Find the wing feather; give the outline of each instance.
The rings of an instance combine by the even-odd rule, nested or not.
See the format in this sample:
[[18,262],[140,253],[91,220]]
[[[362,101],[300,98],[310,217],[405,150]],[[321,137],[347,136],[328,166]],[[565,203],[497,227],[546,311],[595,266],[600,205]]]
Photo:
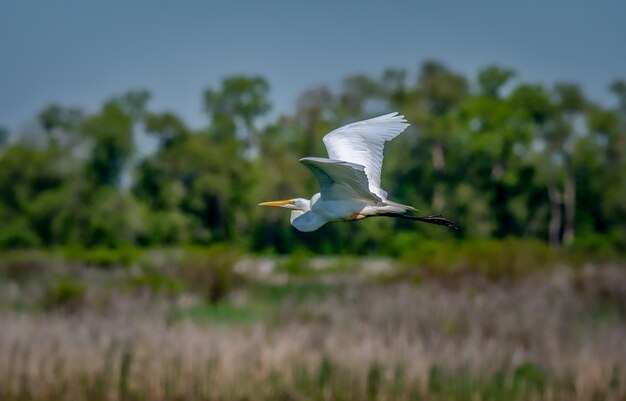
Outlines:
[[323,139],[330,159],[344,161],[363,166],[369,182],[369,191],[385,199],[388,194],[381,189],[381,172],[383,160],[383,153],[384,143],[393,139],[403,132],[409,125],[401,114],[391,113],[374,118],[349,124],[334,130],[326,135]]
[[324,200],[361,200],[377,204],[381,202],[381,198],[369,190],[369,183],[364,166],[340,160],[332,160],[323,158],[309,157],[300,160],[316,177],[319,183],[321,196]]

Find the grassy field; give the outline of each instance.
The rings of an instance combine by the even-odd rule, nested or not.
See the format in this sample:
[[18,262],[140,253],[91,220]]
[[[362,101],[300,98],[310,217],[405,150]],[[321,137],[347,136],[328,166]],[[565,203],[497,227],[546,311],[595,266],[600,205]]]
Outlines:
[[499,276],[469,269],[423,270],[418,265],[382,260],[289,258],[250,258],[220,249],[188,256],[181,252],[159,252],[125,263],[84,263],[72,258],[47,255],[5,255],[0,263],[0,400],[56,400],[420,400],[626,400],[626,267],[609,264],[568,267],[556,263],[550,268],[529,268],[525,274]]

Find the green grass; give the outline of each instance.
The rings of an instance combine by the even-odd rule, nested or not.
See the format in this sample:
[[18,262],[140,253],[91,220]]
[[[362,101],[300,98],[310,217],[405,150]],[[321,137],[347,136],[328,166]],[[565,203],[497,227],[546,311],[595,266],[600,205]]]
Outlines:
[[[441,280],[425,277],[419,285],[363,281],[361,277],[349,283],[345,277],[296,274],[285,279],[284,271],[263,282],[246,278],[216,303],[203,296],[201,291],[187,292],[186,281],[179,281],[173,295],[168,280],[177,278],[178,266],[166,263],[120,269],[103,269],[76,265],[43,267],[19,263],[7,266],[0,282],[18,286],[27,300],[30,286],[41,285],[40,312],[0,312],[0,341],[0,400],[53,401],[71,395],[75,401],[134,400],[346,400],[516,401],[529,400],[625,400],[624,324],[624,269],[615,266],[593,269],[534,271],[535,277],[514,276],[516,281],[476,280],[473,276],[459,276],[459,286],[441,286]],[[221,265],[201,257],[188,267],[194,274],[187,279],[202,277]],[[129,297],[115,308],[103,314],[95,299],[101,295]],[[122,284],[135,277],[131,291]],[[197,302],[181,308],[187,298]]]
[[217,303],[204,302],[175,310],[174,315],[175,320],[188,320],[198,323],[231,324],[244,325],[267,321],[275,316],[280,306],[286,303],[296,307],[311,299],[321,299],[330,294],[341,290],[341,286],[310,280],[301,280],[297,281],[290,281],[283,284],[273,284],[257,282],[247,283],[244,301],[237,301],[229,299],[225,299]]
[[513,369],[503,369],[489,377],[481,377],[469,372],[449,372],[438,366],[431,367],[428,383],[428,392],[436,399],[466,400],[470,401],[474,399],[497,400],[520,400],[543,396],[548,385],[557,386],[557,382],[551,378],[549,373],[539,366],[529,363],[524,363]]
[[78,262],[93,266],[106,268],[120,266],[128,266],[132,263],[137,261],[145,251],[136,247],[124,247],[116,249],[104,248],[105,247],[93,248],[67,247],[60,251],[65,260],[73,262]]
[[264,321],[271,314],[271,310],[264,305],[256,305],[248,304],[239,306],[228,302],[222,302],[215,304],[203,303],[179,310],[175,312],[175,320],[189,320],[198,323],[232,324],[243,325]]
[[313,298],[321,298],[341,289],[341,285],[325,283],[315,280],[290,280],[283,284],[253,283],[250,287],[250,295],[260,301],[275,305],[279,304],[287,299],[296,303],[300,303]]

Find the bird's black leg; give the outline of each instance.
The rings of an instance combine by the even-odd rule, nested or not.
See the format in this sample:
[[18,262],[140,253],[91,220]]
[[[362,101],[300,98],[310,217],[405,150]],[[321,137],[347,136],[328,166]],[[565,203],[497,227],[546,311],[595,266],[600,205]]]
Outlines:
[[460,227],[454,222],[450,220],[439,214],[424,216],[415,216],[408,214],[386,213],[382,213],[374,215],[367,217],[375,217],[380,216],[389,217],[400,218],[418,221],[439,225],[447,226],[456,230],[459,230]]

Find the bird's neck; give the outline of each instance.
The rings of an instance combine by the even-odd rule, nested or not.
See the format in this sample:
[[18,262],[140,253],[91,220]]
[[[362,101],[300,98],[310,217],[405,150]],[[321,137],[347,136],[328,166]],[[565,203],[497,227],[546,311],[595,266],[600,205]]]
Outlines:
[[292,211],[291,218],[291,224],[298,230],[304,232],[308,232],[315,231],[329,221],[328,219],[315,212],[314,209],[306,212],[298,211]]
[[291,213],[290,221],[293,226],[294,220],[306,213],[311,211],[312,205],[320,199],[320,194],[318,193],[312,196],[311,201],[301,200],[298,206],[300,209],[292,210]]
[[321,193],[317,192],[319,193],[314,194],[311,198],[309,204],[309,211],[315,203],[321,198]]
[[290,222],[293,226],[294,223],[294,220],[301,216],[306,212],[302,210],[292,210],[290,216]]

